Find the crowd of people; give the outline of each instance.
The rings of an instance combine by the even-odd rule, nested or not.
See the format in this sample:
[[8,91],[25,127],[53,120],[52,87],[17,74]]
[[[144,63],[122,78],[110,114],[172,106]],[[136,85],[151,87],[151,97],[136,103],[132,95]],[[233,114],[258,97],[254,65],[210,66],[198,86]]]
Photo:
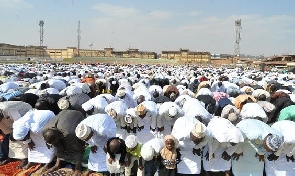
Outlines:
[[148,176],[154,175],[165,176],[184,175],[267,176],[290,176],[295,174],[294,156],[295,152],[295,75],[291,73],[265,72],[252,69],[235,68],[237,69],[217,68],[210,66],[179,65],[175,66],[167,65],[80,64],[63,64],[0,64],[0,129],[1,135],[0,166],[16,160],[21,161],[19,168],[28,169],[39,164],[38,172],[43,175],[60,174],[58,170],[71,164],[74,175],[94,175],[99,173],[103,175]]

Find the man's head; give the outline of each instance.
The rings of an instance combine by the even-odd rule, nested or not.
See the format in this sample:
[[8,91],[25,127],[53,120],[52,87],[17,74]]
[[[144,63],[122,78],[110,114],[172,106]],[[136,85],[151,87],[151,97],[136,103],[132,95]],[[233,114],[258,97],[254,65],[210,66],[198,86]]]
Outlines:
[[197,122],[192,130],[190,134],[190,139],[197,145],[204,140],[206,133],[205,135],[206,127],[203,123],[199,122]]
[[155,90],[153,93],[153,97],[155,98],[159,97],[159,92]]
[[60,99],[57,104],[58,104],[58,106],[61,110],[65,110],[70,108],[70,102],[68,100],[64,99]]
[[119,89],[117,92],[117,96],[122,99],[124,98],[126,94],[125,89]]
[[121,144],[119,140],[120,139],[113,139],[109,144],[110,151],[114,153],[117,153],[119,150],[121,146]]
[[92,129],[88,126],[82,123],[78,124],[75,130],[75,133],[78,138],[84,141],[88,141],[93,135],[93,133]]
[[56,129],[48,129],[43,135],[44,139],[47,144],[55,144],[59,141],[60,135],[58,130]]
[[266,151],[274,153],[274,152],[278,151],[278,150],[282,145],[284,140],[282,139],[284,138],[274,134],[269,134],[264,138],[263,143],[263,145],[266,150]]
[[48,102],[44,101],[38,101],[35,105],[35,109],[40,110],[48,110],[49,109],[49,105]]
[[138,105],[144,101],[145,101],[145,97],[142,95],[140,95],[137,99],[137,103]]
[[117,112],[113,109],[109,109],[111,110],[107,111],[107,114],[114,119],[116,119],[117,115]]
[[178,111],[176,107],[172,106],[173,107],[170,107],[168,111],[168,115],[170,118],[174,118],[178,113]]
[[144,105],[140,104],[136,107],[136,109],[137,115],[142,118],[144,118],[146,114],[147,110],[146,112],[146,107]]
[[130,135],[126,137],[125,141],[126,147],[130,149],[132,151],[135,149],[138,143],[138,141],[137,136],[133,135]]

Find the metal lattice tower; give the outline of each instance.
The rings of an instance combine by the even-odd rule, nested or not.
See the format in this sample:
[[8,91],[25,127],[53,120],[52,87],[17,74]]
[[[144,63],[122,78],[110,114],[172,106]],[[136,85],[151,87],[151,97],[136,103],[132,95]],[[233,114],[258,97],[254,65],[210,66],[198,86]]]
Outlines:
[[240,36],[241,32],[241,28],[242,30],[241,23],[241,19],[235,21],[236,30],[236,34],[235,49],[235,57],[238,57],[239,59],[240,55],[240,48],[241,34]]
[[39,30],[40,34],[40,46],[43,46],[43,41],[44,27],[43,29],[44,25],[44,21],[42,20],[39,21],[40,31]]
[[81,33],[80,26],[80,19],[78,22],[78,28],[77,32],[78,36],[77,35],[78,44],[78,48],[77,53],[79,57],[80,55],[79,53],[80,47]]

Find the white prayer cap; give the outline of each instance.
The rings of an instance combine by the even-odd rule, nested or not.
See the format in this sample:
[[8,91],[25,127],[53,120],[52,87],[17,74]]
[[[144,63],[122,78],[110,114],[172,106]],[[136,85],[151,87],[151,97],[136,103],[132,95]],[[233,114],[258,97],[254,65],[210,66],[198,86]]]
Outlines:
[[126,96],[125,95],[126,93],[124,89],[119,89],[117,92],[117,96],[120,97]]
[[170,107],[168,111],[169,115],[173,117],[177,115],[178,112],[176,107],[172,106],[173,107]]
[[82,123],[78,124],[75,130],[76,135],[79,139],[84,140],[86,140],[89,136],[91,132],[91,128],[86,125]]
[[125,143],[127,148],[131,149],[135,147],[136,147],[136,146],[138,142],[137,136],[133,135],[131,135],[127,136],[127,138],[125,139]]
[[153,159],[155,154],[155,153],[154,149],[150,146],[146,145],[143,145],[141,149],[141,154],[142,158],[146,161],[149,161]]
[[205,135],[206,127],[203,123],[199,122],[198,123],[197,122],[191,132],[195,137],[200,138],[204,137]]
[[62,100],[59,100],[57,104],[58,104],[58,106],[61,110],[65,110],[69,108],[70,104],[68,100],[64,99],[60,99]]

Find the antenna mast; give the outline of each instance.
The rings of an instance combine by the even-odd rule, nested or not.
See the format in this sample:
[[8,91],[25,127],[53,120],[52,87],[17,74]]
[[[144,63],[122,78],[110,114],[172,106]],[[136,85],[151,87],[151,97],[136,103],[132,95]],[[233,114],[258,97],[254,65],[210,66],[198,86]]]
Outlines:
[[240,45],[241,37],[240,35],[242,27],[241,26],[241,19],[235,21],[236,30],[236,34],[235,49],[235,57],[240,58]]
[[40,31],[39,30],[40,34],[40,46],[43,46],[43,41],[44,27],[43,29],[44,25],[44,21],[42,20],[39,21]]
[[78,42],[78,48],[77,53],[78,51],[78,56],[80,56],[79,52],[80,48],[81,32],[80,27],[80,19],[78,22],[78,31],[77,29],[78,38],[77,36]]

